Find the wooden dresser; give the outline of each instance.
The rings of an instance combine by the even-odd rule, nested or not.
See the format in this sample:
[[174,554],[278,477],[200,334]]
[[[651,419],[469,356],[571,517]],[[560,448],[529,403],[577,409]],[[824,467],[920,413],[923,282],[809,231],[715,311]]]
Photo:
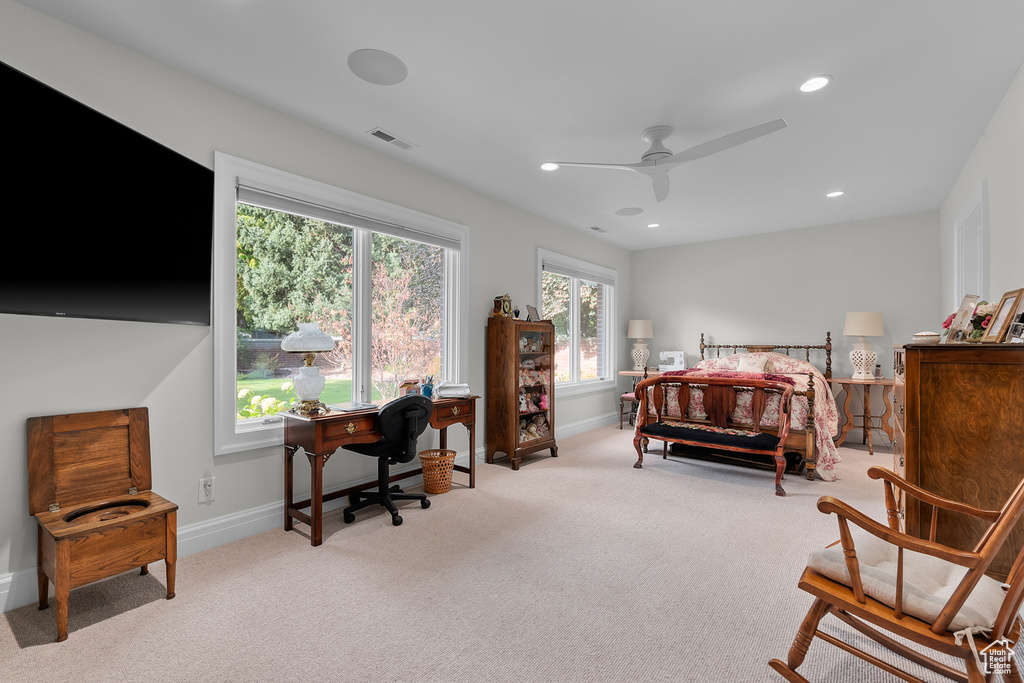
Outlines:
[[[987,509],[1000,509],[1024,475],[1024,345],[975,344],[908,345],[896,348],[894,356],[895,393],[894,468],[909,481],[939,495]],[[937,542],[971,550],[983,531],[982,521],[943,511],[950,518],[940,518]],[[930,507],[908,498],[904,511],[906,532],[926,539],[931,523]],[[989,573],[1004,578],[1024,541],[1024,528],[1017,528]]]

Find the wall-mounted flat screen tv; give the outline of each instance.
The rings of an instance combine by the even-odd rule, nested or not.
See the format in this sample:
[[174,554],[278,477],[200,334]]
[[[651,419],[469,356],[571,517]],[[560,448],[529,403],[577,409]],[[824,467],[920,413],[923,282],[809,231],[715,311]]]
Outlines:
[[214,171],[148,138],[7,65],[0,63],[0,90],[4,103],[0,126],[0,162],[6,170],[0,209],[0,249],[4,256],[0,271],[0,313],[210,325]]

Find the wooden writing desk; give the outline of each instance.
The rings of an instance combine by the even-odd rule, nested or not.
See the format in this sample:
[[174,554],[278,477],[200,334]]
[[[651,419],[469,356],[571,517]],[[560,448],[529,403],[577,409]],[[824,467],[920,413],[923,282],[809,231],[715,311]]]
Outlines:
[[[381,438],[377,417],[378,409],[347,412],[333,411],[323,415],[301,416],[290,413],[279,413],[285,417],[284,452],[284,482],[285,492],[284,531],[292,530],[293,518],[311,526],[311,544],[318,547],[322,542],[322,529],[323,503],[375,486],[377,481],[368,482],[324,495],[322,474],[324,465],[337,449],[348,444],[375,442]],[[454,469],[469,474],[469,487],[475,488],[475,402],[478,396],[465,398],[434,399],[430,422],[431,427],[440,430],[440,448],[447,448],[447,426],[458,423],[464,424],[469,431],[470,467],[455,465]],[[293,457],[300,446],[305,453],[311,467],[311,485],[310,500],[293,501]],[[391,475],[391,482],[421,474],[422,468]],[[307,507],[311,508],[309,514],[300,511]]]
[[889,419],[892,414],[892,406],[890,395],[894,383],[893,379],[879,378],[864,379],[842,378],[833,378],[828,381],[834,384],[839,384],[844,388],[846,395],[843,406],[846,421],[836,442],[837,446],[844,442],[850,429],[854,426],[853,416],[850,411],[851,387],[860,386],[862,390],[863,402],[863,414],[861,415],[862,443],[866,442],[869,448],[869,454],[873,454],[873,448],[871,440],[872,420],[870,391],[872,386],[877,385],[882,386],[882,396],[885,408],[881,417],[881,428],[892,442],[894,436],[893,429],[889,424]]

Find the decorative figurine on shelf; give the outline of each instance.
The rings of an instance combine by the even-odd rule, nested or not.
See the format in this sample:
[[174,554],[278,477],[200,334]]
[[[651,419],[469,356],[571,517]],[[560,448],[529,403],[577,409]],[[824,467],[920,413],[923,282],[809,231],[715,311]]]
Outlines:
[[514,308],[513,312],[514,318],[518,320],[520,316],[520,310],[518,306]]
[[539,406],[541,410],[546,411],[548,407],[548,397],[546,393],[542,393],[540,396]]
[[529,412],[529,406],[527,397],[524,391],[521,388],[519,398],[519,412],[524,413]]
[[[536,436],[547,436],[549,433],[549,428],[544,414],[538,414],[533,417],[531,426],[535,428]],[[528,427],[528,432],[530,428]]]
[[519,442],[528,441],[529,437],[527,433],[527,421],[524,419],[520,420],[519,427]]

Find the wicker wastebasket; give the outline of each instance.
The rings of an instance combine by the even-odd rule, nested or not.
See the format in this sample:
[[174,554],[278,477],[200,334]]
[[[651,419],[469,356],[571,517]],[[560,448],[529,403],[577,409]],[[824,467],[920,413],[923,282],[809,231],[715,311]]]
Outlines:
[[431,494],[440,494],[450,491],[452,483],[452,475],[456,454],[454,450],[439,449],[423,450],[419,454],[422,466],[424,492]]

